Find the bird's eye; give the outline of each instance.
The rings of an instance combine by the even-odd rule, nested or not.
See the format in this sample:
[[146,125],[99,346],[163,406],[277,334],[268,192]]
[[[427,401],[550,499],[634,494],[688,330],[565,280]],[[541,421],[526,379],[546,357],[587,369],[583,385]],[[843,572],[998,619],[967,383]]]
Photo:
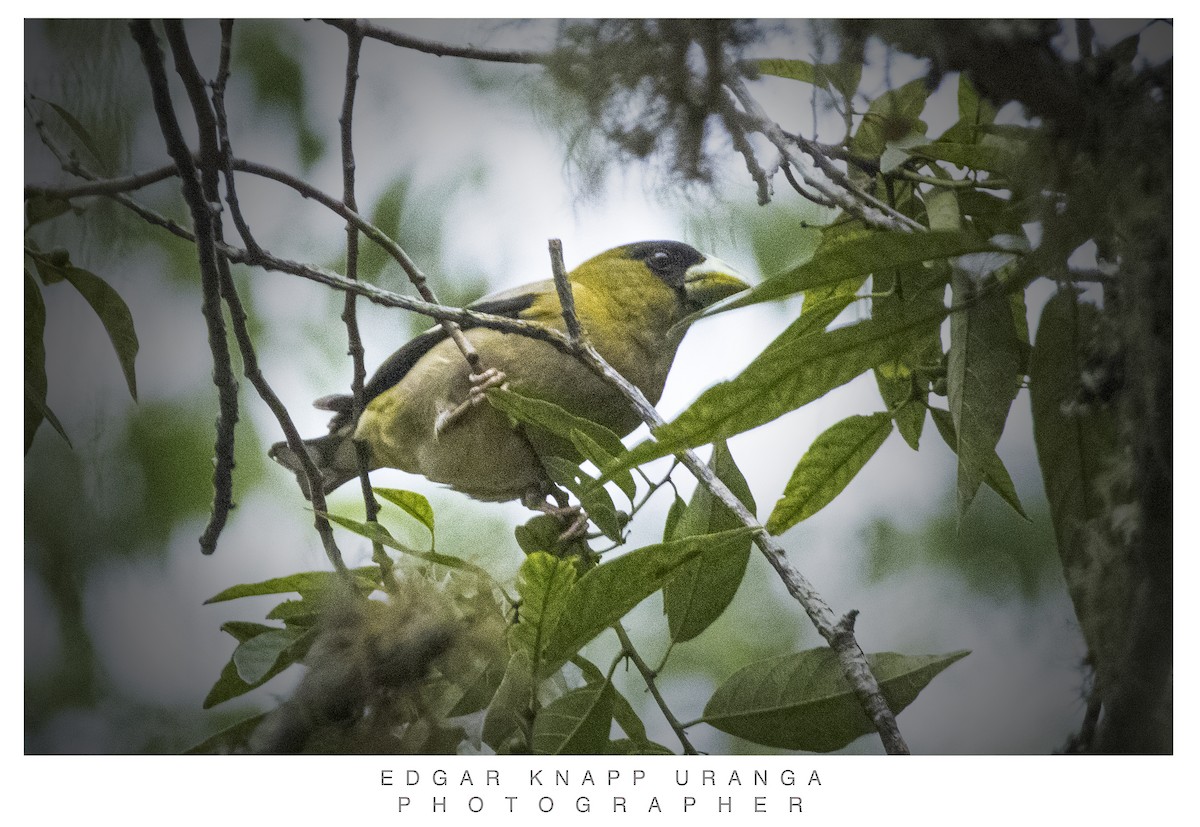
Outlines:
[[671,258],[668,252],[660,250],[653,253],[651,257],[654,263],[660,265],[666,264]]

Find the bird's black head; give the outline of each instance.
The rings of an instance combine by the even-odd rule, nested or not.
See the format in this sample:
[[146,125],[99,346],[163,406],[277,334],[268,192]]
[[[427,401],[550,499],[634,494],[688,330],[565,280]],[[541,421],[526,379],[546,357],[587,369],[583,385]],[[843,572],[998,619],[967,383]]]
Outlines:
[[673,241],[648,241],[627,245],[624,249],[626,255],[631,259],[643,261],[651,272],[676,291],[681,291],[685,286],[686,271],[691,267],[705,260],[705,256],[694,248],[681,242]]

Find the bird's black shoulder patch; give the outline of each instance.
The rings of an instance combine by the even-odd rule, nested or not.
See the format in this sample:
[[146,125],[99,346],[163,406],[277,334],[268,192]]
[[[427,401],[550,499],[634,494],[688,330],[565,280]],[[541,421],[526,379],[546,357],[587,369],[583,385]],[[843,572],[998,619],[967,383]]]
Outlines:
[[675,241],[647,241],[629,245],[624,248],[629,258],[643,261],[651,272],[671,287],[682,290],[687,269],[703,261],[706,257],[690,245]]

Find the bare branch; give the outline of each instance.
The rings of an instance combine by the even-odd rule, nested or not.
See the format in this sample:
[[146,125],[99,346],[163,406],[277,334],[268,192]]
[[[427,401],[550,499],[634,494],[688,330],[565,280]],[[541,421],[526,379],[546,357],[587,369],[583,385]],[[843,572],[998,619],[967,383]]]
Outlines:
[[[25,199],[35,195],[67,199],[99,195],[113,195],[119,193],[134,191],[175,176],[178,172],[175,164],[168,164],[157,169],[118,178],[99,180],[92,180],[88,183],[69,187],[48,187],[25,185],[24,192]],[[81,166],[76,162],[68,162],[64,169],[73,174],[89,179],[93,176],[81,174]]]
[[667,705],[657,686],[655,673],[638,653],[620,622],[612,627],[618,636],[622,646],[623,654],[629,657],[641,675],[660,710],[680,741],[685,754],[694,755],[699,754],[686,735],[686,729],[678,720]]
[[[731,73],[726,81],[749,119],[779,150],[810,187],[845,211],[859,217],[870,225],[884,229],[907,232],[926,230],[922,225],[854,186],[847,176],[824,155],[803,139],[788,135],[763,109],[750,93],[741,77]],[[829,182],[806,172],[801,150],[810,156]]]
[[326,19],[325,22],[348,33],[353,30],[358,32],[359,36],[378,40],[397,46],[441,57],[446,56],[467,58],[479,61],[518,64],[544,65],[550,58],[550,54],[520,50],[492,50],[466,46],[459,46],[421,39],[367,21],[338,19]]
[[211,201],[206,198],[197,176],[197,170],[175,114],[158,39],[149,22],[143,20],[130,23],[131,32],[139,47],[150,84],[155,112],[167,147],[181,178],[183,195],[192,215],[203,294],[202,308],[208,331],[209,344],[213,359],[213,380],[218,390],[219,404],[215,450],[216,459],[213,477],[214,495],[211,519],[200,540],[202,551],[211,555],[232,504],[233,437],[237,416],[236,381],[233,376],[229,349],[220,304],[220,281],[215,250],[214,223]]
[[[343,202],[349,210],[357,211],[355,188],[356,163],[354,157],[352,136],[353,114],[358,78],[358,69],[363,38],[361,26],[358,21],[353,21],[344,29],[347,37],[347,53],[345,87],[342,110],[340,117],[343,179]],[[353,422],[358,420],[365,406],[365,355],[357,320],[357,295],[346,292],[342,317],[347,330],[348,354],[351,358],[353,369],[351,388]],[[368,474],[370,467],[369,447],[364,443],[354,440],[360,485],[367,522],[376,522],[380,507],[375,497]],[[346,277],[357,281],[359,250],[359,230],[347,220],[346,229]],[[392,581],[391,559],[378,541],[373,541],[373,557],[379,564],[387,581]]]

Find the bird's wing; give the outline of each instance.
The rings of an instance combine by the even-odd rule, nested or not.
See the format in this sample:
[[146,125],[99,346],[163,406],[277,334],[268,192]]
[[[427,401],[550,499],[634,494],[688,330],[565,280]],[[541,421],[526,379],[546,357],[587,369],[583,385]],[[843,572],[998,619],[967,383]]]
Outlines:
[[[364,405],[400,382],[418,360],[448,336],[440,324],[416,336],[384,361],[364,387]],[[531,307],[542,290],[553,282],[539,282],[488,295],[469,305],[470,309],[485,313],[515,318]],[[330,424],[331,433],[348,423],[352,415],[353,397],[349,395],[330,395],[317,400],[314,405],[320,409],[333,411],[337,413]],[[467,330],[474,325],[468,323],[460,326]]]

